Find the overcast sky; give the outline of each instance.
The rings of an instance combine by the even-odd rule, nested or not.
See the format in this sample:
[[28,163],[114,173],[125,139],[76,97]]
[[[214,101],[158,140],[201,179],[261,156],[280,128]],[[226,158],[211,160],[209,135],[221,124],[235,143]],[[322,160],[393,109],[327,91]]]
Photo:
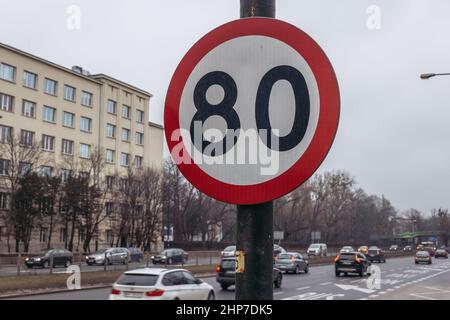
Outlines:
[[[398,209],[417,208],[426,212],[433,208],[450,206],[450,76],[423,81],[418,78],[421,72],[450,72],[450,0],[341,0],[277,0],[277,17],[297,26],[313,37],[328,55],[336,71],[341,91],[341,117],[339,130],[333,147],[319,170],[345,169],[355,176],[358,183],[369,193],[386,195]],[[67,67],[78,64],[93,73],[105,73],[151,92],[154,96],[151,102],[151,121],[163,124],[163,105],[168,84],[178,63],[189,48],[208,31],[224,23],[239,17],[239,0],[94,0],[38,0],[0,0],[0,41]],[[80,30],[69,30],[66,25],[69,15],[65,12],[70,5],[77,5],[81,10]],[[377,5],[381,10],[381,29],[369,29],[366,21],[371,17],[367,12],[369,5]]]

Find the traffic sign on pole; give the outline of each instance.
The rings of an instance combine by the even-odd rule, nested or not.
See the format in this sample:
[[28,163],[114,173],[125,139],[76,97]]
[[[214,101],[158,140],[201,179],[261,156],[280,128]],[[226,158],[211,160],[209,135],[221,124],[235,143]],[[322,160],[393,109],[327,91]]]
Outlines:
[[330,149],[338,127],[340,106],[338,85],[334,71],[327,57],[314,40],[295,26],[272,18],[250,18],[233,21],[221,26],[207,34],[190,49],[178,66],[172,78],[166,97],[164,121],[166,138],[172,157],[185,177],[197,188],[208,195],[224,202],[239,204],[254,204],[266,202],[285,195],[306,181],[320,165]]

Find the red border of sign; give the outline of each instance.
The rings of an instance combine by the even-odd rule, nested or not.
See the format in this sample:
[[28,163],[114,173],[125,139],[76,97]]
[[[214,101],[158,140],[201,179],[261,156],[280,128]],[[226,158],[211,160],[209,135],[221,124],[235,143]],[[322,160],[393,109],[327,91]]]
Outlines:
[[[233,21],[225,24],[208,33],[191,48],[180,62],[171,80],[166,97],[164,119],[166,139],[170,152],[178,142],[169,140],[174,130],[179,129],[179,107],[182,93],[185,85],[193,69],[206,54],[216,47],[225,42],[238,37],[252,35],[258,35],[276,38],[292,47],[307,61],[317,81],[320,99],[319,120],[313,139],[307,149],[297,162],[282,174],[268,181],[253,185],[234,185],[222,182],[208,175],[192,162],[191,164],[182,163],[177,166],[184,176],[197,188],[208,195],[221,201],[238,204],[253,204],[266,202],[280,197],[290,192],[310,178],[320,165],[326,156],[334,140],[339,122],[340,108],[340,98],[337,80],[332,66],[326,55],[315,41],[305,33],[296,27],[283,21],[269,18],[248,18]],[[183,154],[189,158],[189,153],[183,148]]]

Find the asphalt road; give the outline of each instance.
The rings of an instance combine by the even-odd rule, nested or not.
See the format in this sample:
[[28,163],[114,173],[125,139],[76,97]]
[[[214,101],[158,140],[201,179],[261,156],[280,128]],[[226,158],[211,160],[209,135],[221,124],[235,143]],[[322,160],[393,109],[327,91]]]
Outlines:
[[[189,259],[188,263],[183,266],[205,265],[209,265],[211,264],[215,265],[220,262],[220,257],[200,257],[196,258]],[[32,269],[27,268],[25,265],[20,265],[20,274],[26,275],[41,274],[47,274],[50,272],[49,269],[45,269],[37,267]],[[17,273],[17,265],[0,265],[0,276],[15,276]],[[85,263],[82,263],[81,268],[82,272],[87,272],[104,271],[104,265],[95,265],[89,266]],[[108,265],[106,270],[112,270],[116,271],[121,270],[126,270],[126,265],[116,264],[114,265]],[[146,267],[146,263],[145,262],[141,263],[129,263],[129,269],[134,269],[142,267]],[[62,267],[57,267],[52,270],[54,274],[62,273],[66,273],[66,268]],[[154,265],[150,262],[149,267]],[[163,266],[161,265],[157,265],[158,267]]]
[[[450,300],[450,260],[434,260],[433,265],[415,265],[412,257],[401,258],[390,259],[384,264],[374,264],[375,267],[380,267],[380,277],[376,277],[376,269],[373,276],[360,278],[359,276],[335,277],[333,265],[319,266],[312,266],[308,274],[284,274],[282,288],[274,290],[274,299],[299,300],[370,300],[374,299],[393,300],[407,299],[444,300]],[[103,289],[81,290],[64,293],[46,294],[24,297],[19,299],[48,300],[107,300],[110,289]],[[234,290],[232,286],[228,291],[223,291],[213,277],[202,279],[213,285],[216,292],[216,298],[222,300],[234,300]]]

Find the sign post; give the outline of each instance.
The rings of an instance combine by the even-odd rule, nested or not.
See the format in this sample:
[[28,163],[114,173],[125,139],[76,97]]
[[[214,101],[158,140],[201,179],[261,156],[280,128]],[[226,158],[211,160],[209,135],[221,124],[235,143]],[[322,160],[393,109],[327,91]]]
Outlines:
[[326,156],[333,142],[338,127],[340,104],[337,80],[330,62],[318,44],[304,32],[291,24],[275,19],[275,0],[241,0],[241,18],[218,27],[201,38],[185,55],[174,72],[166,97],[164,116],[165,135],[171,156],[186,179],[202,192],[220,201],[237,205],[237,251],[239,255],[239,267],[236,274],[236,299],[273,300],[273,200],[282,197],[302,184],[314,173]]

